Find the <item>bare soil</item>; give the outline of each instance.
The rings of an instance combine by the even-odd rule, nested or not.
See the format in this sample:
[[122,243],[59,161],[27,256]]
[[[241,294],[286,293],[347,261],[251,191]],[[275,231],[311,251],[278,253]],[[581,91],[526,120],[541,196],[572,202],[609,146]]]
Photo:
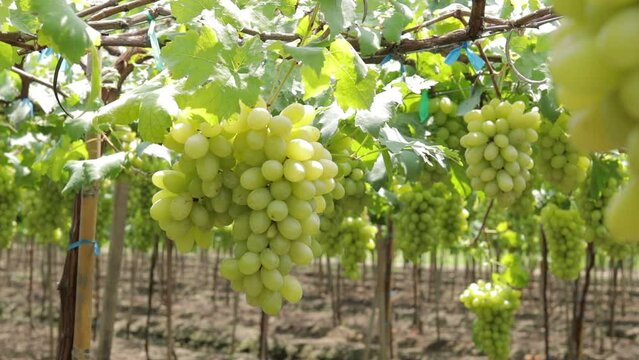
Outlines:
[[[305,291],[303,300],[296,305],[287,304],[279,316],[269,320],[269,354],[271,359],[363,359],[369,331],[373,331],[369,358],[376,358],[376,322],[370,326],[374,295],[374,282],[372,269],[367,270],[366,279],[357,281],[342,280],[342,325],[333,326],[331,306],[327,289],[327,277],[320,275],[318,264],[299,272]],[[257,359],[259,336],[260,313],[247,305],[240,296],[234,353],[231,354],[234,294],[229,291],[225,281],[218,277],[217,290],[213,289],[214,254],[210,252],[206,258],[196,254],[180,255],[173,272],[176,284],[173,297],[173,330],[177,358],[183,360],[208,359]],[[456,298],[470,280],[470,273],[461,266],[455,272],[452,266],[444,267],[439,305],[440,339],[437,338],[434,290],[429,297],[428,269],[424,267],[421,285],[423,302],[422,309],[423,335],[413,327],[413,287],[411,268],[399,266],[394,269],[392,300],[394,314],[393,335],[395,359],[486,359],[472,344],[471,332],[472,317]],[[43,293],[43,250],[37,249],[33,268],[32,329],[28,314],[28,263],[26,248],[19,246],[8,253],[4,250],[0,255],[0,359],[49,359],[49,330]],[[598,269],[588,297],[587,314],[584,329],[584,359],[639,360],[639,281],[627,271],[620,277],[613,333],[608,335],[610,314],[609,295],[611,274],[608,270]],[[145,359],[144,336],[146,325],[149,255],[141,255],[144,263],[139,267],[133,303],[130,302],[131,255],[127,254],[121,279],[119,310],[115,325],[115,335],[111,358],[115,360]],[[522,302],[513,332],[511,360],[543,360],[543,322],[539,283],[536,277],[523,292]],[[551,358],[562,359],[566,351],[567,323],[572,285],[553,280],[550,285]],[[166,342],[166,309],[161,295],[165,290],[163,278],[157,268],[150,331],[150,359],[167,359]],[[63,251],[57,250],[53,281],[53,310],[57,318],[59,302],[55,285],[62,271]],[[133,315],[128,338],[126,333],[127,313],[130,307]],[[101,254],[101,273],[104,277],[107,252]],[[476,277],[488,276],[488,269],[477,269]]]

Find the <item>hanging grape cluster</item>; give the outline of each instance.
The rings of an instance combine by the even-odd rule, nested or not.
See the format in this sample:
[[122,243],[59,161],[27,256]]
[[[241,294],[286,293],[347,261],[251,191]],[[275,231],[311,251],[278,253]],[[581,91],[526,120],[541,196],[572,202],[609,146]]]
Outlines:
[[399,197],[400,208],[395,219],[395,232],[397,240],[397,245],[406,259],[412,262],[418,262],[421,255],[433,249],[441,242],[450,247],[456,243],[467,227],[467,213],[463,206],[463,201],[457,193],[453,192],[443,183],[439,182],[427,188],[420,183],[415,183],[405,187]]
[[56,236],[57,230],[70,228],[71,214],[71,210],[73,206],[73,198],[62,194],[62,185],[44,178],[39,184],[37,189],[34,189],[25,193],[22,211],[22,216],[26,229],[40,241],[44,243],[56,243],[56,240],[63,240]]
[[469,133],[461,138],[461,145],[466,148],[465,157],[468,164],[467,173],[471,180],[471,185],[474,190],[483,190],[488,197],[497,199],[499,203],[505,206],[512,204],[524,191],[531,176],[530,171],[535,164],[531,157],[532,151],[532,144],[537,141],[538,135],[536,130],[539,126],[540,116],[536,111],[525,112],[525,104],[519,101],[512,104],[506,101],[501,102],[495,99],[478,110],[473,110],[463,116],[467,124]]
[[429,111],[432,117],[432,122],[427,128],[434,136],[435,141],[440,144],[452,149],[461,151],[460,140],[466,133],[466,129],[462,118],[456,114],[457,106],[450,98],[446,97],[430,99],[429,107]]
[[[151,200],[156,190],[150,179],[145,176],[137,176],[135,175],[130,177],[128,186],[127,215],[126,241],[128,246],[132,248],[144,251],[149,249],[157,238],[162,236],[162,232],[157,222],[153,221],[149,213],[148,209],[152,204]],[[143,163],[149,163],[146,159]]]
[[639,4],[635,1],[554,1],[556,11],[567,18],[556,34],[551,56],[550,69],[557,86],[558,97],[573,115],[570,125],[571,139],[577,146],[585,150],[602,152],[614,149],[626,148],[632,169],[631,180],[610,202],[606,212],[606,224],[614,239],[621,242],[639,242],[639,222],[635,220],[639,209],[639,106],[639,51],[628,51],[628,47],[639,43]]
[[550,272],[557,277],[564,280],[573,280],[577,278],[584,266],[584,260],[586,245],[584,239],[584,223],[580,216],[578,211],[574,209],[561,209],[557,205],[550,203],[543,208],[541,214],[541,219],[547,243],[550,268]]
[[8,165],[0,165],[0,249],[8,247],[12,240],[15,229],[15,223],[19,208],[19,192],[14,180],[15,172],[14,168]]
[[579,151],[570,143],[566,129],[567,123],[569,119],[568,115],[562,113],[557,120],[553,123],[546,119],[542,120],[539,133],[539,149],[537,159],[538,169],[543,178],[562,192],[569,194],[574,190],[585,180],[590,163],[589,159]]
[[510,352],[511,330],[514,320],[514,316],[520,305],[520,292],[502,284],[481,281],[471,284],[459,297],[464,306],[476,315],[472,329],[474,343],[492,360],[508,360]]
[[605,224],[605,209],[613,195],[620,189],[622,176],[621,171],[621,163],[613,162],[616,172],[606,177],[604,181],[604,188],[599,191],[594,186],[591,172],[588,177],[577,193],[575,199],[581,215],[586,225],[585,237],[588,242],[594,242],[598,249],[602,250],[609,256],[615,258],[625,258],[631,254],[631,245],[627,244],[621,244],[613,240]]
[[361,275],[358,265],[365,261],[368,251],[374,249],[374,240],[377,229],[366,217],[346,217],[341,223],[336,237],[340,243],[340,263],[346,275],[353,279],[358,279]]
[[232,236],[234,240],[233,258],[225,259],[220,266],[221,275],[230,281],[234,291],[246,293],[247,303],[260,307],[265,313],[273,315],[279,313],[283,299],[297,303],[303,294],[299,280],[289,274],[293,265],[309,265],[321,252],[321,246],[313,237],[320,232],[320,214],[326,209],[326,203],[323,196],[337,189],[335,178],[340,170],[329,152],[318,142],[321,132],[310,124],[314,116],[314,109],[296,103],[288,106],[278,116],[272,116],[262,103],[252,109],[242,105],[241,113],[222,123],[217,123],[198,111],[184,111],[191,116],[182,116],[172,128],[164,142],[166,146],[180,153],[181,157],[170,170],[160,171],[153,176],[154,184],[163,189],[154,196],[151,214],[181,251],[189,251],[195,243],[206,249],[212,240],[212,227],[220,228],[232,224]]

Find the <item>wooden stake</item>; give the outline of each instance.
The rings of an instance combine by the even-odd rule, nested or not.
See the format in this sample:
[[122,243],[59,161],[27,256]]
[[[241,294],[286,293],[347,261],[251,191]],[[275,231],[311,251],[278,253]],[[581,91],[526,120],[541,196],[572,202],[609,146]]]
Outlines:
[[[94,250],[92,246],[83,245],[78,248],[78,260],[75,317],[74,328],[73,358],[79,360],[89,360],[91,345],[91,323],[94,258]],[[98,182],[83,187],[81,197],[79,239],[95,241],[96,230],[97,210],[99,195]],[[86,145],[90,159],[96,159],[100,156],[101,146],[100,135],[96,134],[87,135]]]

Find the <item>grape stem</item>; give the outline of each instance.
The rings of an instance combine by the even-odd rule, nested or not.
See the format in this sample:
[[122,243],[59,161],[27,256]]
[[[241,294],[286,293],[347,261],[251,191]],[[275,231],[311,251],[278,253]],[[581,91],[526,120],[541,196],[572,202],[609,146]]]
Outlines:
[[494,204],[494,199],[491,199],[491,200],[487,208],[482,220],[482,223],[479,230],[472,243],[471,246],[475,246],[484,230],[485,229],[488,218]]

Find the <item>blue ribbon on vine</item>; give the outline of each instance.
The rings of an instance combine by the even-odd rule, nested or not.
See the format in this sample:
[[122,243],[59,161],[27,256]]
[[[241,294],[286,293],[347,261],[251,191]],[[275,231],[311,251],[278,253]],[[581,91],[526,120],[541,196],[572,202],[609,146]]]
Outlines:
[[[52,48],[47,47],[41,51],[38,60],[39,62],[43,62],[51,56],[55,56],[56,58],[60,58],[60,55],[54,52]],[[62,61],[61,69],[65,74],[68,77],[66,78],[70,77],[71,73],[71,68],[65,58]]]
[[461,46],[454,48],[446,57],[444,61],[446,64],[451,65],[458,60],[461,54],[461,50],[464,49],[469,61],[473,68],[477,71],[481,70],[485,66],[485,61],[479,56],[473,52],[469,49],[469,45],[467,41],[464,41]]
[[29,118],[33,118],[34,116],[34,108],[33,104],[30,100],[29,98],[25,97],[21,99],[21,106],[26,106],[28,110]]
[[83,239],[69,244],[68,249],[69,251],[78,248],[83,245],[92,245],[93,247],[93,251],[95,256],[99,256],[99,246],[97,242],[98,241],[91,240],[87,240]]
[[149,23],[149,27],[147,33],[151,46],[156,63],[156,68],[161,71],[164,67],[164,65],[161,56],[159,43],[155,29],[156,22],[154,17],[150,9],[146,13],[147,19]]

